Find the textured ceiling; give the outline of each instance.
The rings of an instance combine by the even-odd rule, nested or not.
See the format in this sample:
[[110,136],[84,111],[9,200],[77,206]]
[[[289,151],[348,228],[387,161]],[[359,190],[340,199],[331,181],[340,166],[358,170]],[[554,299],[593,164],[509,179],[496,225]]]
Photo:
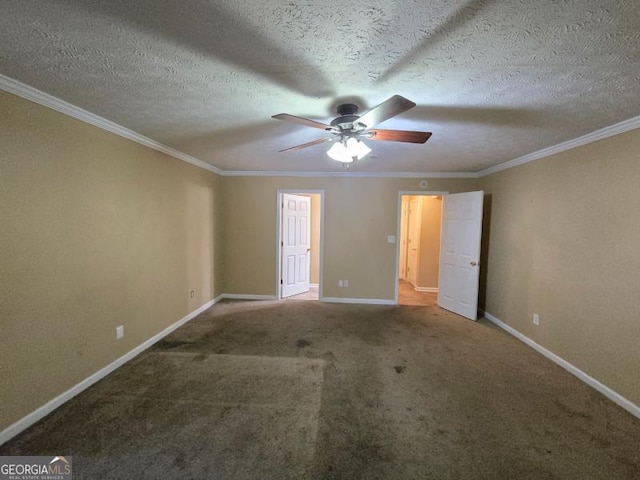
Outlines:
[[380,127],[432,131],[434,136],[424,145],[372,141],[373,154],[351,167],[354,172],[475,172],[640,115],[640,2],[636,0],[513,0],[407,1],[261,0],[192,1],[180,0],[1,0],[0,5],[0,73],[17,80],[225,170],[269,170],[342,171],[342,165],[326,157],[324,144],[293,152],[276,153],[281,149],[322,137],[322,131],[270,119],[273,114],[285,112],[326,122],[335,116],[336,104],[352,99],[363,111],[398,93],[416,102],[419,106],[383,123]]

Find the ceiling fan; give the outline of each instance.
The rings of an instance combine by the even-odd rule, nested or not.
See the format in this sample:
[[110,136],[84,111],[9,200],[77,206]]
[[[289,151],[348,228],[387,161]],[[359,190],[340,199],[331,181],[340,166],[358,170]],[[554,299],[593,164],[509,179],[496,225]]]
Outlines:
[[327,153],[331,158],[346,164],[362,158],[372,150],[361,140],[366,139],[370,140],[403,142],[424,144],[433,133],[427,132],[400,130],[388,130],[372,128],[386,120],[415,107],[415,103],[399,95],[395,95],[361,115],[358,115],[358,106],[351,103],[340,104],[337,108],[338,116],[327,125],[313,120],[283,113],[271,116],[272,118],[324,130],[332,135],[279,151],[281,152],[298,150],[325,142],[334,141]]

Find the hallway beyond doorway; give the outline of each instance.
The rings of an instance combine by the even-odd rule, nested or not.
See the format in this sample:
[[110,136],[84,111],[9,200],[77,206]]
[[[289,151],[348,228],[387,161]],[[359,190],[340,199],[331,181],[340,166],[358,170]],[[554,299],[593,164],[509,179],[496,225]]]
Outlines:
[[437,293],[433,292],[422,292],[416,291],[414,287],[406,280],[399,280],[398,289],[398,304],[401,305],[426,306],[437,306]]

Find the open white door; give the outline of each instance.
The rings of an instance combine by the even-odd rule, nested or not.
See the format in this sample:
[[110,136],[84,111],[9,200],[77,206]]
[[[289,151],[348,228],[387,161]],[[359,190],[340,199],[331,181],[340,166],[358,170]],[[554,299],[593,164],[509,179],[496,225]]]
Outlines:
[[477,312],[479,281],[479,265],[481,242],[483,203],[483,191],[443,195],[443,205],[441,245],[439,275],[438,306],[473,320],[477,320]]
[[310,251],[310,223],[311,201],[309,197],[295,195],[283,193],[282,219],[281,268],[281,297],[283,298],[309,291]]

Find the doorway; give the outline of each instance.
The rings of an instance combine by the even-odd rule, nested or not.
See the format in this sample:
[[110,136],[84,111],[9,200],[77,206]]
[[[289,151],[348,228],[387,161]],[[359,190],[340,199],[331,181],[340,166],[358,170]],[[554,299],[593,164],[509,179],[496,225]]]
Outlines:
[[442,192],[409,192],[400,194],[400,214],[398,268],[398,281],[396,287],[398,304],[403,305],[426,306],[436,306],[439,282],[439,268],[440,246],[442,223]]
[[324,191],[316,190],[277,190],[277,217],[276,290],[278,299],[309,300],[319,300],[322,295],[322,267],[323,221]]
[[[396,303],[403,304],[404,300],[399,299],[400,286],[405,293],[421,292],[428,293],[437,293],[437,305],[461,316],[475,321],[478,317],[478,306],[480,259],[480,249],[482,241],[483,191],[473,191],[453,194],[446,192],[399,192],[398,215],[398,235],[400,239],[397,251],[397,266]],[[418,227],[411,225],[412,217],[416,223],[418,218],[426,219],[430,216],[424,211],[425,199],[431,196],[442,202],[431,215],[432,219],[439,220],[439,226],[433,225],[432,231],[435,235],[429,240],[425,240],[423,231],[425,223],[421,223],[419,238],[417,233]],[[423,248],[426,242],[432,242],[432,247],[425,259]],[[421,197],[419,216],[415,207],[412,212],[412,205],[418,205],[413,196]],[[418,265],[418,271],[411,272],[411,265]],[[408,201],[408,208],[402,206],[403,200]],[[421,271],[426,261],[427,273]],[[437,261],[433,251],[439,250]],[[425,296],[424,303],[431,303]],[[438,242],[433,242],[433,238],[438,238]],[[424,281],[432,284],[425,286]]]

